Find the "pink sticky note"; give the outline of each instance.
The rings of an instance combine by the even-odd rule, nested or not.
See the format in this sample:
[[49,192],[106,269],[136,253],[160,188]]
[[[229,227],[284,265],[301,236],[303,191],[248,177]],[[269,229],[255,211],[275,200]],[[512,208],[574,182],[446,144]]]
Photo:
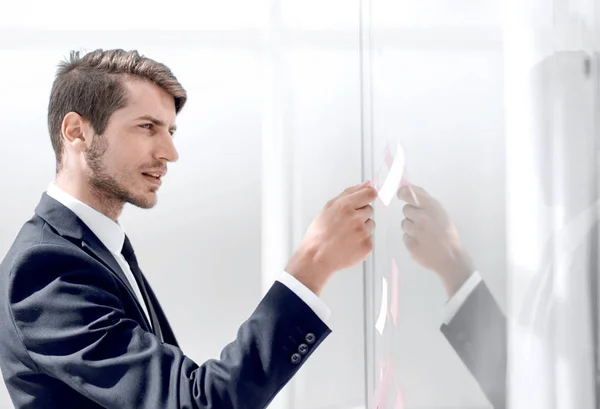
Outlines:
[[394,259],[392,257],[391,289],[391,296],[390,311],[393,323],[397,327],[398,319],[398,304],[399,282],[399,274],[397,265]]
[[378,193],[381,188],[380,172],[373,178],[372,183],[372,185]]
[[385,367],[383,378],[378,386],[375,391],[373,397],[373,405],[372,409],[384,409],[392,382],[393,374],[393,364],[390,357]]
[[404,409],[404,395],[401,389],[399,388],[397,388],[396,395],[395,409]]
[[380,372],[380,383],[383,379],[384,375],[385,364],[382,360],[380,363],[380,368],[379,366]]
[[378,176],[376,175],[372,178],[371,182],[371,186],[375,188],[375,190],[379,191],[378,184]]

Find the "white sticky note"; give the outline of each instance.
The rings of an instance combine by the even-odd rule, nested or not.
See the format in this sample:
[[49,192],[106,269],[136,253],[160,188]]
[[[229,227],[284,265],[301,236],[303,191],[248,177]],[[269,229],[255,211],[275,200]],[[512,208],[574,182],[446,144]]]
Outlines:
[[387,280],[382,276],[382,287],[381,306],[378,318],[376,324],[376,328],[380,335],[382,335],[384,330],[385,325],[387,316],[388,304],[388,287]]
[[385,206],[389,206],[392,199],[396,194],[402,178],[405,166],[405,155],[403,147],[398,142],[397,147],[397,152],[390,170],[382,187],[379,191],[378,194]]
[[398,300],[399,294],[399,273],[397,265],[394,259],[392,257],[392,265],[391,288],[391,300],[390,311],[393,324],[397,327],[398,321],[398,308],[399,298]]

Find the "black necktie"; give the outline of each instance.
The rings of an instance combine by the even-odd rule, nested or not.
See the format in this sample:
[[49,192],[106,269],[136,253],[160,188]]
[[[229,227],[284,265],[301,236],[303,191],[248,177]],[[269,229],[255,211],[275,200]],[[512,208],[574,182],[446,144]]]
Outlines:
[[143,297],[143,301],[145,304],[151,319],[154,333],[160,340],[164,342],[158,318],[156,313],[150,300],[143,276],[138,264],[136,256],[130,241],[126,235],[122,250],[122,254],[129,265],[132,273],[139,287]]

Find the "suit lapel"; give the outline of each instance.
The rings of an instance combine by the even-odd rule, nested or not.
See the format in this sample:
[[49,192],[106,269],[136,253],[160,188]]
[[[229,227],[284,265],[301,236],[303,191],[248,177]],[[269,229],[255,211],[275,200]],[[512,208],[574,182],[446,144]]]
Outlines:
[[176,347],[179,347],[178,343],[176,339],[173,331],[163,311],[159,302],[146,278],[142,274],[142,279],[144,282],[147,292],[148,298],[149,303],[152,305],[159,322],[164,342],[165,342]]
[[135,293],[129,281],[126,277],[123,271],[113,256],[100,241],[100,240],[95,237],[86,237],[81,243],[81,247],[90,255],[102,263],[114,273],[120,279],[133,296]]
[[76,214],[56,200],[44,193],[38,205],[35,210],[35,213],[50,225],[61,235],[80,247],[88,254],[106,266],[112,274],[116,276],[127,289],[131,297],[135,300],[135,304],[138,310],[139,315],[143,318],[145,330],[152,332],[151,327],[130,283],[114,257],[98,238]]

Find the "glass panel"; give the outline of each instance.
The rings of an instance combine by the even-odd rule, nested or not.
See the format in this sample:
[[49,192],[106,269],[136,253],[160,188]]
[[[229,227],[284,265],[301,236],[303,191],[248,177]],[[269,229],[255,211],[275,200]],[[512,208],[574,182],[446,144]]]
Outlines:
[[[366,177],[375,177],[380,196],[375,206],[375,249],[367,269],[367,355],[369,408],[506,408],[595,408],[594,345],[598,317],[597,300],[597,209],[598,63],[591,55],[597,48],[597,30],[592,19],[598,7],[587,1],[563,0],[552,3],[509,1],[506,5],[507,26],[500,27],[502,2],[480,2],[468,8],[464,2],[393,2],[374,0],[363,3],[363,106]],[[403,185],[401,198],[393,195]]]

